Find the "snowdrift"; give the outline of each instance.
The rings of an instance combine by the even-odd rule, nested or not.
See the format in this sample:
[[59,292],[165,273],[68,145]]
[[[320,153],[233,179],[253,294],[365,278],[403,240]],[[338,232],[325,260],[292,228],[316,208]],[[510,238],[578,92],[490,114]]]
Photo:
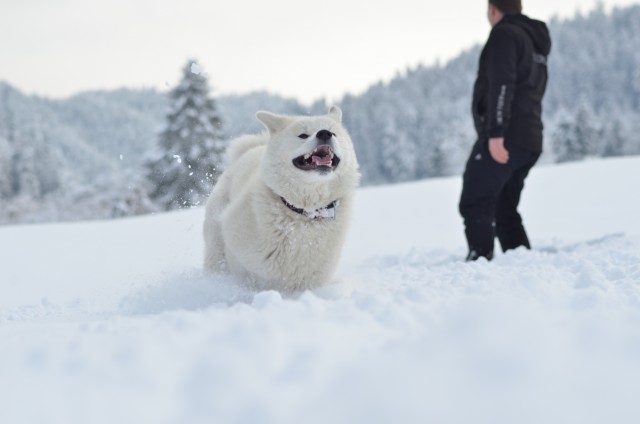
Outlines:
[[200,274],[202,209],[108,222],[0,227],[0,423],[279,423],[320,422],[343,423],[451,422],[498,423],[635,422],[640,413],[636,395],[640,390],[640,198],[635,194],[640,177],[640,158],[623,158],[535,168],[527,182],[521,209],[535,249],[499,254],[493,262],[464,263],[465,246],[456,206],[461,180],[452,178],[359,190],[354,222],[335,283],[322,289],[284,297],[276,292],[252,292],[230,277],[205,278]]

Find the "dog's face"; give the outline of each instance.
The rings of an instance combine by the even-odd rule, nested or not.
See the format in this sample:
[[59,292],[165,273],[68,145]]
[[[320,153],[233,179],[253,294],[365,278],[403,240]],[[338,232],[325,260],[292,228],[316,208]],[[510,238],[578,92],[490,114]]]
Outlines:
[[258,112],[256,116],[268,129],[270,137],[262,169],[267,175],[271,187],[285,185],[295,190],[300,190],[302,185],[312,185],[331,184],[340,180],[355,180],[357,185],[358,168],[351,139],[341,123],[342,113],[338,107],[332,107],[326,116],[294,117],[277,115],[267,112]]

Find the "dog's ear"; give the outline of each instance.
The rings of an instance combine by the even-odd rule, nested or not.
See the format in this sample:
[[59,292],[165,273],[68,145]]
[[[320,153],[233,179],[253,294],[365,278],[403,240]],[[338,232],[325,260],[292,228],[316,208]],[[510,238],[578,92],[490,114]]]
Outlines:
[[270,133],[275,133],[282,130],[289,124],[290,118],[283,116],[274,114],[270,112],[260,111],[256,113],[257,119],[263,123]]
[[342,122],[342,112],[340,108],[336,106],[332,106],[329,110],[329,116],[337,122],[340,123]]

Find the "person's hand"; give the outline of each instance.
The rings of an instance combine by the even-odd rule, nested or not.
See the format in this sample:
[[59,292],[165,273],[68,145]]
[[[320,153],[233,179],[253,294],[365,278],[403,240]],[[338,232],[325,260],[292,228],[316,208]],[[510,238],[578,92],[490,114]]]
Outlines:
[[504,144],[504,138],[491,138],[489,141],[489,151],[493,159],[497,162],[501,164],[506,164],[509,159],[509,152],[505,149]]

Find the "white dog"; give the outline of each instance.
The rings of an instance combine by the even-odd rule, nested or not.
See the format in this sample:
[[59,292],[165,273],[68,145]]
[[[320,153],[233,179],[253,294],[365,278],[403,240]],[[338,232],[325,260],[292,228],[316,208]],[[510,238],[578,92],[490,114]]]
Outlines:
[[307,117],[280,116],[267,112],[259,112],[255,115],[267,127],[268,133],[241,137],[233,141],[229,148],[229,165],[216,184],[207,203],[204,227],[205,249],[205,269],[214,272],[227,271],[255,284],[260,289],[273,289],[285,291],[300,290],[316,287],[330,280],[336,269],[348,227],[355,189],[359,181],[358,165],[350,137],[341,124],[342,112],[338,107],[332,107],[327,115]]

